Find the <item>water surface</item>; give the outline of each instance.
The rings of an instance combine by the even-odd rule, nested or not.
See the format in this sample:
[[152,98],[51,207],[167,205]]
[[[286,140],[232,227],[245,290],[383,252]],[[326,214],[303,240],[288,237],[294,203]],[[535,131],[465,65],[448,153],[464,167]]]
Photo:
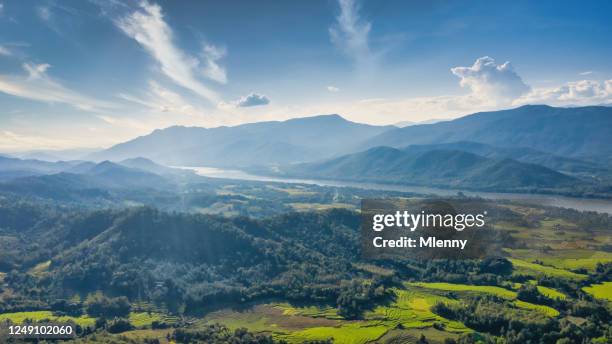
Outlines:
[[455,196],[459,191],[468,196],[475,196],[487,199],[504,200],[519,200],[541,205],[570,208],[582,211],[593,211],[612,214],[612,200],[570,197],[554,195],[514,193],[504,193],[472,191],[457,189],[446,189],[429,187],[374,183],[313,179],[306,179],[288,178],[257,175],[238,170],[214,168],[212,167],[193,167],[181,166],[180,168],[193,170],[198,175],[215,178],[256,181],[261,181],[276,182],[298,184],[307,184],[323,186],[340,187],[349,187],[376,190],[409,192],[421,194],[430,194],[440,196]]

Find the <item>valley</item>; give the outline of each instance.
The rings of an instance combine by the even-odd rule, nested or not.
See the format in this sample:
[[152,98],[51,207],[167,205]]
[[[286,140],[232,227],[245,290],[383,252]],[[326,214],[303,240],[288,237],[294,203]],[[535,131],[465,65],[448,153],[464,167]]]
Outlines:
[[[286,137],[294,146],[316,140],[321,120],[346,139],[364,135],[373,138],[395,128],[380,128],[347,122],[338,116],[322,116],[291,121],[253,124],[242,128],[224,127],[217,130],[176,128],[160,131],[91,156],[116,158],[102,161],[50,161],[0,156],[0,323],[72,322],[78,328],[74,343],[187,343],[191,342],[302,343],[360,343],[519,344],[545,337],[548,344],[570,337],[573,343],[604,343],[612,338],[610,288],[612,269],[612,203],[609,199],[608,167],[582,155],[468,142],[415,144],[402,147],[374,147],[361,151],[356,140],[327,155],[269,155],[253,166],[252,156],[263,156],[264,150],[243,152],[241,163],[227,164],[217,159],[235,157],[228,148],[245,136],[258,141],[282,127],[297,130]],[[360,254],[361,201],[380,198],[417,203],[446,198],[457,204],[478,205],[487,211],[490,238],[503,250],[497,255],[480,259],[420,259],[410,256],[368,260]],[[140,149],[172,141],[175,130],[186,136],[183,148],[192,159],[184,160],[174,152],[155,151],[155,161]],[[216,157],[195,158],[189,147],[211,140],[222,141],[230,137]],[[461,243],[431,239],[423,245],[461,248]],[[450,121],[425,126],[452,125]],[[417,125],[402,129],[419,130]]]

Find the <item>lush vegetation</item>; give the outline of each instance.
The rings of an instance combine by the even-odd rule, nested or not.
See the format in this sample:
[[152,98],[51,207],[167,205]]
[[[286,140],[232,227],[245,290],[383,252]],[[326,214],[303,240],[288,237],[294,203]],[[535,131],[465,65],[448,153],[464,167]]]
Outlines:
[[[100,196],[74,191],[78,198],[57,199],[39,192],[30,197],[11,192],[0,195],[0,320],[13,322],[72,321],[79,326],[79,341],[110,343],[226,342],[235,343],[328,343],[366,343],[375,341],[393,343],[604,343],[612,338],[610,297],[612,269],[609,241],[612,219],[606,215],[506,202],[490,203],[491,229],[505,249],[506,256],[479,260],[419,260],[404,258],[365,261],[360,258],[359,228],[361,219],[357,210],[361,197],[415,196],[409,194],[314,186],[245,182],[199,181],[179,191],[167,190],[130,190],[130,205],[111,203],[125,197],[121,188]],[[457,202],[473,200],[457,197]]]

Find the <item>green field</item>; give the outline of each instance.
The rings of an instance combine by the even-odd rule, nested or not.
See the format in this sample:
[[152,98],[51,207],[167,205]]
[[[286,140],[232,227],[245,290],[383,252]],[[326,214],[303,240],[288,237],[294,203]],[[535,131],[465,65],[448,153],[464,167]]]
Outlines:
[[448,283],[432,283],[418,282],[416,283],[409,283],[409,285],[423,288],[447,291],[475,293],[484,293],[494,295],[509,300],[513,300],[513,305],[520,309],[529,310],[533,310],[551,317],[555,317],[559,315],[558,311],[548,306],[534,304],[522,301],[516,299],[517,293],[510,290],[495,286],[484,286],[468,285]]
[[442,290],[447,291],[469,292],[486,293],[491,294],[507,299],[516,299],[516,292],[510,290],[495,286],[483,286],[469,285],[449,283],[437,283],[417,282],[415,283],[408,283],[408,285],[430,289]]
[[542,265],[525,261],[520,259],[510,259],[516,271],[519,273],[537,277],[538,276],[544,276],[557,277],[569,279],[583,279],[587,277],[586,275],[578,274],[570,271],[549,266]]
[[129,320],[132,325],[138,328],[149,327],[154,321],[167,323],[170,324],[175,323],[178,318],[161,313],[153,312],[131,312],[129,315]]
[[600,284],[596,284],[588,287],[584,287],[583,290],[591,295],[596,298],[605,300],[612,301],[612,282],[604,282]]
[[[405,289],[392,289],[396,296],[392,302],[377,306],[373,309],[365,312],[361,320],[344,320],[337,312],[335,308],[314,306],[300,307],[284,303],[259,305],[245,311],[224,310],[211,313],[204,318],[203,323],[209,324],[219,322],[233,329],[243,327],[255,332],[271,333],[276,339],[283,339],[291,343],[300,343],[310,340],[318,340],[333,339],[335,343],[355,344],[376,341],[383,337],[387,338],[418,338],[419,333],[427,332],[440,338],[456,336],[473,331],[460,322],[448,320],[430,311],[435,304],[442,302],[450,304],[463,302],[459,299],[455,299],[444,296],[444,292],[487,294],[494,295],[509,301],[504,311],[529,313],[531,318],[537,318],[542,316],[555,317],[559,315],[558,311],[550,307],[517,300],[515,291],[495,286],[482,286],[446,283],[405,283]],[[552,296],[566,297],[554,289],[542,287],[542,290]]]
[[590,271],[594,271],[598,263],[604,264],[612,261],[612,253],[608,252],[583,249],[578,249],[556,250],[544,252],[532,249],[505,249],[514,258],[526,261],[536,259],[540,261],[545,265],[560,269],[570,270],[583,269]]
[[27,320],[37,321],[46,320],[56,321],[61,322],[65,322],[72,321],[77,324],[84,327],[93,326],[95,323],[95,318],[87,316],[74,317],[66,316],[56,316],[50,311],[31,311],[27,312],[22,312],[6,313],[0,314],[0,322],[7,321],[7,320],[13,323],[20,324]]

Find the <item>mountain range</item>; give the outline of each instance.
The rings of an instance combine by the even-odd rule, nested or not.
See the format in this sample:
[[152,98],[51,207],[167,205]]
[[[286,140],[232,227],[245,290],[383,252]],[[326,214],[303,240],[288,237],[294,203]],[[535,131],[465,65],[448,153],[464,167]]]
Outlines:
[[368,125],[349,121],[338,115],[325,115],[281,121],[261,122],[229,127],[206,128],[177,126],[156,130],[151,133],[91,154],[82,161],[61,161],[53,163],[29,159],[24,160],[0,157],[0,180],[55,174],[74,174],[103,186],[112,187],[132,183],[136,186],[165,185],[160,179],[176,175],[177,170],[165,166],[203,166],[245,169],[267,174],[346,180],[353,180],[504,191],[538,191],[555,192],[581,189],[580,193],[608,194],[612,180],[612,108],[600,106],[561,108],[539,105],[530,105],[508,110],[476,113],[453,120],[405,127]]
[[95,161],[106,160],[118,161],[130,158],[142,157],[170,165],[197,166],[242,167],[253,165],[288,163],[302,161],[311,161],[353,151],[360,139],[368,139],[396,127],[390,126],[372,126],[348,121],[337,115],[324,115],[312,117],[293,119],[282,122],[262,122],[229,127],[205,128],[176,126],[161,130],[156,130],[150,134],[114,146],[106,150],[89,155],[86,159]]
[[443,187],[489,190],[502,190],[525,191],[532,189],[541,189],[566,187],[580,183],[578,179],[539,165],[521,162],[507,158],[496,159],[485,157],[464,151],[429,147],[410,147],[403,149],[388,147],[379,147],[321,162],[299,164],[288,166],[283,172],[291,176],[343,180],[378,182],[413,185],[425,185]]
[[560,156],[587,159],[594,161],[609,160],[612,155],[612,107],[597,106],[566,108],[551,107],[544,105],[529,105],[509,110],[476,113],[453,120],[427,125],[419,125],[393,129],[362,142],[360,148],[365,149],[379,146],[402,147],[415,144],[428,144],[470,141],[506,148],[529,148]]

